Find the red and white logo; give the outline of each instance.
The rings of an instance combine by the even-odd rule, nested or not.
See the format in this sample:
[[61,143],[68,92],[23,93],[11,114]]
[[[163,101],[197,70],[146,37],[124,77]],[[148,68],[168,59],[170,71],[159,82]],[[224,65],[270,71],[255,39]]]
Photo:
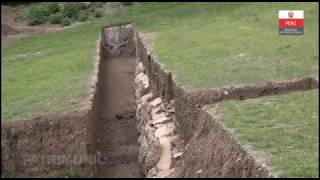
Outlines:
[[280,10],[279,13],[279,28],[303,28],[304,24],[304,14],[303,10]]

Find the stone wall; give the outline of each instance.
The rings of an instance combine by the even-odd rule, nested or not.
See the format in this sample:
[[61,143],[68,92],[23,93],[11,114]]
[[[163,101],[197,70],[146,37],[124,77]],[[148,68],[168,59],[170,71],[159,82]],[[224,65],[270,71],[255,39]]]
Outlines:
[[177,147],[178,137],[175,115],[174,103],[172,86],[170,85],[171,79],[171,74],[165,72],[155,63],[151,57],[146,55],[146,50],[143,46],[139,36],[137,33],[137,62],[134,85],[135,87],[137,128],[139,133],[139,137],[138,141],[139,145],[139,161],[141,164],[143,173],[148,177],[170,177],[170,176],[174,170],[173,164],[173,160],[181,155],[181,150]]
[[140,134],[138,142],[140,146],[139,159],[146,177],[262,177],[269,176],[267,170],[258,163],[242,148],[227,130],[226,130],[206,112],[203,108],[204,103],[195,97],[193,93],[187,92],[175,83],[171,73],[167,71],[159,64],[156,56],[152,52],[152,48],[148,44],[141,33],[136,33],[137,53],[137,59],[135,77],[135,91],[137,111],[136,110],[137,128]]

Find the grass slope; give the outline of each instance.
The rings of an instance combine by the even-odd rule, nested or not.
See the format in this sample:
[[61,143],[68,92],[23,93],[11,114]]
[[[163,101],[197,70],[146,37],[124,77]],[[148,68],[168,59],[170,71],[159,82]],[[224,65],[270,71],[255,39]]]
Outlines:
[[2,95],[2,119],[23,118],[33,117],[42,114],[58,112],[79,108],[81,100],[87,95],[89,77],[92,71],[96,43],[99,33],[100,26],[92,26],[92,24],[87,24],[80,27],[66,30],[59,32],[25,38],[14,41],[8,48],[2,49]]
[[[284,79],[308,75],[318,72],[318,9],[316,3],[142,3],[126,7],[113,18],[104,18],[55,33],[25,38],[12,42],[9,47],[2,49],[2,119],[8,119],[26,117],[32,117],[42,114],[56,112],[78,108],[80,99],[86,96],[87,89],[86,87],[92,67],[95,45],[102,26],[108,24],[129,21],[134,21],[141,32],[157,32],[156,51],[161,61],[169,70],[174,71],[178,81],[190,89],[216,87],[230,84],[249,83],[262,83],[274,79]],[[282,9],[303,9],[305,13],[305,34],[301,36],[278,36],[278,11]]]
[[[319,45],[319,22],[318,3],[284,3],[147,3],[129,7],[110,20],[111,22],[134,21],[140,31],[157,32],[155,49],[160,61],[168,69],[174,72],[178,81],[187,88],[193,90],[201,88],[219,87],[236,84],[263,84],[269,81],[288,79],[318,75]],[[305,24],[303,36],[279,36],[278,31],[278,10],[304,10]]]
[[297,92],[281,96],[272,96],[243,101],[226,101],[220,104],[217,110],[217,114],[227,127],[234,129],[235,133],[243,143],[251,145],[256,150],[265,152],[269,157],[270,161],[269,165],[280,171],[280,176],[289,177],[318,177],[319,167],[319,148],[318,150],[319,142],[319,111],[318,113],[319,105],[319,90],[313,90],[306,92]]
[[[213,3],[206,5],[187,6],[186,17],[179,21],[179,26],[169,28],[159,34],[156,44],[156,51],[161,61],[171,70],[175,72],[179,81],[183,84],[192,89],[199,88],[218,87],[235,84],[262,84],[269,81],[276,80],[291,79],[297,77],[303,77],[309,75],[313,75],[318,73],[319,47],[319,37],[318,33],[319,29],[318,7],[316,3],[247,3],[217,4]],[[278,35],[278,10],[291,9],[304,10],[305,16],[305,34],[302,36],[282,36]]]

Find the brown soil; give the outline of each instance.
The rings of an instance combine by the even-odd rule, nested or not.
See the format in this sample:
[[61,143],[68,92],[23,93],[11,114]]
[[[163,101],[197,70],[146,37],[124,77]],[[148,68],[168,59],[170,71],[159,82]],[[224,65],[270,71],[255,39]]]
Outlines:
[[23,19],[24,14],[26,13],[26,9],[21,6],[10,6],[1,4],[1,23],[7,24],[10,25],[26,25],[26,23]]
[[224,126],[217,120],[209,114],[205,110],[201,110],[197,119],[198,123],[195,129],[195,133],[186,146],[185,145],[182,161],[176,161],[177,165],[180,169],[178,177],[217,177],[222,178],[229,177],[233,178],[240,177],[268,177],[269,175],[267,170],[255,161],[242,146]]
[[44,34],[50,32],[55,31],[60,28],[56,27],[45,27],[27,26],[18,26],[2,24],[1,25],[2,32],[1,35],[4,36],[21,35],[19,36],[25,35],[23,36],[38,34]]
[[76,164],[70,159],[63,162],[58,162],[53,159],[67,155],[75,157],[85,157],[90,143],[87,138],[90,130],[88,128],[88,117],[86,111],[75,111],[73,112],[68,112],[58,115],[56,114],[43,116],[32,119],[26,120],[12,121],[1,124],[1,138],[2,172],[4,176],[33,177],[48,177],[53,176],[60,170],[65,170],[71,167],[78,167],[84,171],[88,170],[89,162],[85,160]]
[[[24,155],[78,154],[80,155],[87,151],[93,155],[98,155],[101,161],[96,165],[95,177],[143,177],[138,160],[139,149],[137,141],[138,135],[136,129],[134,91],[133,82],[134,78],[135,58],[121,56],[126,55],[134,56],[132,32],[119,30],[121,35],[115,44],[112,40],[112,34],[116,37],[118,29],[112,28],[102,30],[102,42],[100,48],[100,61],[97,87],[92,110],[89,117],[85,114],[75,114],[59,115],[37,118],[31,121],[13,122],[6,124],[2,130],[2,135],[5,140],[2,144],[3,160],[2,168],[6,174],[16,175],[23,174],[38,176],[44,175],[48,176],[52,171],[69,167],[44,164],[31,163]],[[294,91],[318,88],[318,81],[308,78],[286,82],[267,84],[263,86],[245,86],[206,90],[194,92],[187,92],[176,84],[170,72],[166,72],[146,51],[139,39],[137,43],[138,49],[137,56],[143,64],[150,79],[152,93],[166,100],[175,100],[175,107],[178,133],[181,138],[180,146],[184,149],[182,157],[175,162],[175,167],[179,167],[175,173],[177,177],[261,177],[268,176],[268,172],[257,164],[237,142],[228,131],[223,128],[219,122],[201,109],[205,105],[233,99],[241,100],[269,95],[288,93]],[[87,166],[85,162],[80,164],[81,169]],[[122,58],[114,58],[118,56]]]
[[[65,113],[61,115],[50,115],[23,121],[18,121],[5,123],[2,128],[2,171],[7,176],[21,176],[50,177],[60,170],[66,170],[70,168],[81,168],[81,172],[84,172],[86,177],[87,172],[93,172],[94,176],[101,177],[143,177],[138,161],[138,134],[136,130],[135,112],[134,91],[133,82],[134,78],[135,58],[126,56],[131,56],[135,55],[132,31],[120,37],[120,43],[126,43],[119,48],[119,51],[106,51],[104,43],[100,46],[100,60],[97,85],[93,104],[89,111],[83,111],[75,113]],[[111,52],[121,56],[121,58],[107,59],[111,56],[105,56],[105,52]],[[63,155],[72,156],[71,158],[82,158],[82,160],[76,164],[71,160],[62,157]],[[52,158],[58,158],[68,161],[64,163],[52,163]],[[101,41],[106,43],[104,36]]]
[[62,28],[54,27],[42,27],[24,26],[17,26],[11,25],[1,24],[1,46],[4,47],[8,46],[13,39],[29,36],[37,34],[47,34],[45,33],[56,31]]
[[100,165],[98,164],[96,177],[143,177],[137,160],[138,158],[138,146],[137,141],[138,137],[137,130],[136,132],[134,93],[133,83],[135,63],[135,58],[117,58],[115,59],[103,59],[101,63],[104,73],[104,78],[100,80],[102,84],[102,94],[100,107],[103,107],[100,112],[100,116],[97,121],[97,149],[99,153],[106,160],[106,164]]
[[43,34],[61,29],[62,28],[57,25],[53,25],[49,24],[38,26],[29,26],[23,17],[26,12],[27,8],[23,8],[18,6],[11,6],[1,5],[1,46],[4,47],[8,46],[9,44],[13,39],[32,35],[37,34]]
[[182,88],[176,88],[175,94],[176,108],[176,113],[177,119],[179,123],[180,136],[184,138],[186,144],[195,132],[195,127],[200,123],[196,120],[198,116],[199,111],[204,105],[217,103],[226,100],[243,100],[253,98],[257,98],[265,96],[274,95],[279,95],[288,93],[296,91],[305,91],[318,88],[320,82],[310,77],[305,78],[292,80],[291,81],[277,82],[270,83],[260,86],[251,85],[245,86],[238,86],[228,87],[220,89],[212,89],[186,93]]
[[248,151],[245,146],[241,145],[229,130],[224,127],[218,120],[203,109],[204,105],[217,103],[226,100],[243,100],[251,98],[258,98],[264,96],[285,94],[296,91],[304,91],[318,88],[319,84],[318,80],[310,77],[280,82],[271,82],[261,86],[253,85],[224,87],[220,89],[209,89],[194,91],[188,91],[181,87],[169,72],[164,69],[153,54],[149,47],[145,47],[149,43],[141,42],[142,38],[137,38],[137,56],[146,69],[146,74],[148,75],[152,93],[160,96],[168,100],[175,99],[175,107],[176,123],[180,141],[177,145],[183,148],[183,155],[178,159],[174,161],[175,172],[170,176],[175,177],[264,177],[275,176],[271,173],[269,168],[264,166],[264,162],[259,160]]

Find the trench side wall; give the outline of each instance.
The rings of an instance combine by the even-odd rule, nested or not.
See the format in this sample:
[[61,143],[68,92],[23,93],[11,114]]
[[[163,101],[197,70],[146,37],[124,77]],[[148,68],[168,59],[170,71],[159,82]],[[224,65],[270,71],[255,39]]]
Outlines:
[[149,53],[138,34],[137,37],[137,63],[142,62],[145,72],[149,79],[150,89],[155,96],[159,96],[167,101],[175,99],[175,112],[177,131],[179,135],[180,139],[178,146],[183,147],[183,154],[180,158],[172,159],[175,171],[170,176],[175,177],[261,177],[267,176],[267,171],[258,165],[255,160],[251,158],[231,136],[220,124],[213,120],[202,107],[204,104],[192,93],[187,92],[175,83],[171,73],[164,70],[153,55]]
[[[91,143],[88,137],[89,132],[88,125],[89,121],[86,110],[81,112],[76,112],[59,115],[48,115],[26,120],[19,120],[11,122],[3,123],[1,129],[1,167],[2,174],[6,177],[39,177],[43,176],[47,177],[54,176],[59,170],[66,170],[70,168],[78,168],[90,175],[91,167],[86,159],[91,157],[87,157],[88,148]],[[78,159],[78,161],[74,161],[74,159]]]

